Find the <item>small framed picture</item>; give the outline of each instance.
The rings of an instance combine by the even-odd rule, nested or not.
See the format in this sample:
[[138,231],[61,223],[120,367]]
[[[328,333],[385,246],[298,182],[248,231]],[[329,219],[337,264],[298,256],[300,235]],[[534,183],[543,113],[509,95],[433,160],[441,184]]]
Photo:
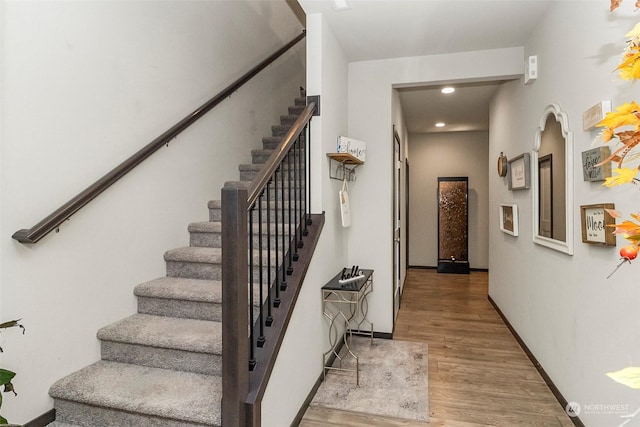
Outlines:
[[583,178],[584,181],[602,181],[611,176],[611,162],[608,162],[599,166],[596,166],[606,159],[610,156],[610,148],[605,146],[592,149],[582,152]]
[[616,237],[613,233],[614,229],[611,226],[615,224],[615,219],[608,214],[605,209],[615,209],[615,205],[612,203],[585,205],[581,206],[581,217],[582,243],[598,244],[608,246],[616,246]]
[[500,226],[500,230],[504,232],[513,236],[518,236],[518,208],[516,204],[501,204],[499,214]]
[[508,186],[509,190],[516,190],[529,189],[530,187],[531,176],[530,167],[530,153],[524,153],[508,161]]

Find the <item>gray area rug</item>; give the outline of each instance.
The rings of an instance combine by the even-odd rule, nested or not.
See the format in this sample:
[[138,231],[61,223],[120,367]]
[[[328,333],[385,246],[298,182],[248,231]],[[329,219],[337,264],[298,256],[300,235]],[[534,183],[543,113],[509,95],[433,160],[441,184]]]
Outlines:
[[[428,353],[426,344],[394,340],[374,339],[372,345],[369,338],[361,337],[353,337],[351,343],[352,351],[359,357],[360,373],[360,385],[356,386],[356,372],[348,372],[329,370],[312,401],[310,406],[314,406],[390,417],[428,422]],[[355,360],[350,357],[344,357],[342,367],[355,368]],[[339,366],[337,358],[332,366]],[[346,352],[344,346],[341,355]]]

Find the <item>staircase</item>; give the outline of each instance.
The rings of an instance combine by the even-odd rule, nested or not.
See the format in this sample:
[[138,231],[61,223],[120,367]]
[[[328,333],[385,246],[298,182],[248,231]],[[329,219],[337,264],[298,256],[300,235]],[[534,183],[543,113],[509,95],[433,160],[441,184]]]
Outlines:
[[[53,427],[88,426],[221,426],[222,360],[221,205],[220,201],[209,201],[209,221],[189,224],[190,246],[168,250],[164,255],[167,275],[136,286],[134,293],[138,299],[138,313],[100,329],[96,335],[101,343],[101,360],[57,381],[50,389],[56,411],[56,421],[49,425]],[[272,127],[272,136],[263,138],[263,149],[252,151],[252,164],[239,166],[240,180],[230,185],[248,186],[304,108],[306,103],[303,92],[285,116],[281,116],[281,124]],[[254,297],[254,306],[261,302]]]

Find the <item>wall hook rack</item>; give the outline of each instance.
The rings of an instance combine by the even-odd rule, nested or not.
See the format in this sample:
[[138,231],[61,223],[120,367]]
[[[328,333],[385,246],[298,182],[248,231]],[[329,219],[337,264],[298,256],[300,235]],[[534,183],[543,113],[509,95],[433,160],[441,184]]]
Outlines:
[[356,180],[355,168],[364,163],[363,161],[348,153],[327,153],[327,157],[330,159],[329,164],[329,175],[331,179],[354,181]]

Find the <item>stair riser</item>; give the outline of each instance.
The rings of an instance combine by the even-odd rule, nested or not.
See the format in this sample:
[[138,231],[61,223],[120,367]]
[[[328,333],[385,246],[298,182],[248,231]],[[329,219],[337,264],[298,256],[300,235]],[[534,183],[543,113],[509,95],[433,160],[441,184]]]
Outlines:
[[[282,142],[283,136],[273,136],[271,137],[263,138],[262,142],[263,146],[263,149],[268,150],[273,150],[277,149],[281,142]],[[305,145],[306,138],[305,140],[305,135],[301,135],[301,143]]]
[[[239,179],[242,181],[252,181],[259,175],[260,171],[252,170],[248,170],[244,171],[239,171]],[[277,189],[283,187],[281,179],[279,174],[276,184]],[[287,175],[287,172],[285,172],[285,178],[284,187],[287,188],[289,187],[289,183]],[[292,170],[291,175],[293,179],[294,173],[299,173],[300,175],[301,171],[297,170],[296,171]],[[304,180],[302,180],[300,185],[304,186]],[[258,163],[257,162],[254,164],[264,164],[264,162]]]
[[108,341],[101,341],[101,352],[102,360],[168,369],[208,375],[216,375],[220,376],[222,373],[222,359],[220,355],[205,353],[199,353],[181,350],[153,347],[141,345]]
[[[256,165],[260,165],[265,164],[271,155],[270,151],[274,150],[264,149],[266,150],[255,150],[251,153],[252,157],[252,164]],[[298,164],[302,161],[296,156],[291,159],[291,168],[297,168],[296,164]],[[285,165],[284,169],[287,170],[289,166],[287,161]]]
[[[167,276],[171,277],[188,278],[206,280],[222,280],[222,275],[221,266],[218,264],[211,264],[177,261],[167,261]],[[259,267],[254,267],[254,280],[257,281],[259,276]],[[263,267],[263,274],[265,278],[266,276],[268,268]],[[272,277],[275,277],[275,268],[272,268]]]
[[167,276],[171,277],[186,278],[210,280],[221,280],[221,264],[214,264],[180,261],[166,261]]
[[[221,233],[214,232],[212,233],[191,233],[190,238],[190,246],[195,247],[221,247]],[[279,248],[282,248],[282,229],[279,229],[280,234],[277,237],[277,243],[276,240],[276,235],[272,233],[269,240],[265,230],[262,237],[262,247],[266,248],[269,247],[274,251],[276,247],[276,243]],[[259,248],[260,240],[259,235],[254,234],[252,241],[255,249]],[[285,229],[285,241],[287,243],[288,229]]]
[[214,321],[222,321],[222,306],[218,303],[194,301],[181,300],[162,298],[142,297],[138,296],[138,313],[170,317],[187,318]]
[[221,232],[190,232],[190,246],[195,247],[214,247],[218,248],[221,247]]
[[283,125],[293,125],[298,118],[299,115],[294,115],[290,114],[288,115],[284,115],[280,116],[280,123]]
[[56,421],[84,427],[93,427],[97,426],[106,427],[120,427],[124,426],[147,427],[167,426],[176,427],[202,427],[221,426],[220,420],[215,420],[210,424],[197,423],[154,416],[147,416],[143,414],[127,412],[109,408],[101,407],[58,399],[55,399],[56,417]]
[[282,140],[282,137],[267,137],[262,139],[263,149],[268,150],[273,150],[277,148]]
[[[221,208],[209,208],[209,221],[214,222],[220,222],[222,217]],[[288,208],[285,209],[284,220],[287,225],[288,224],[289,214],[289,210]],[[257,224],[259,219],[257,212],[254,212],[253,224]],[[266,223],[266,210],[263,210],[263,223]],[[299,202],[298,210],[304,207],[304,202]],[[272,209],[272,221],[276,221],[274,212]],[[281,215],[278,215],[278,221],[282,222]],[[293,206],[292,211],[296,208]]]
[[292,125],[274,125],[276,126],[272,126],[272,136],[285,136],[290,129]]
[[[209,208],[209,222],[220,222],[222,219],[221,208],[217,207],[212,207],[214,208]],[[289,216],[289,209],[287,205],[285,205],[285,221],[287,221]],[[304,208],[304,200],[298,200],[298,209]],[[254,215],[254,223],[258,223],[258,217],[257,212]],[[266,219],[266,209],[263,210],[263,219],[267,220]],[[281,194],[278,194],[278,203],[281,204]],[[272,208],[272,218],[276,218],[273,216],[275,210]],[[292,204],[292,211],[295,210],[295,204]],[[284,196],[287,197],[286,191]],[[280,215],[278,218],[280,219]],[[273,195],[272,198],[273,201]],[[281,208],[281,206],[278,207]]]
[[297,115],[299,116],[304,110],[306,106],[307,105],[304,105],[300,106],[292,106],[288,107],[288,111],[289,115]]

